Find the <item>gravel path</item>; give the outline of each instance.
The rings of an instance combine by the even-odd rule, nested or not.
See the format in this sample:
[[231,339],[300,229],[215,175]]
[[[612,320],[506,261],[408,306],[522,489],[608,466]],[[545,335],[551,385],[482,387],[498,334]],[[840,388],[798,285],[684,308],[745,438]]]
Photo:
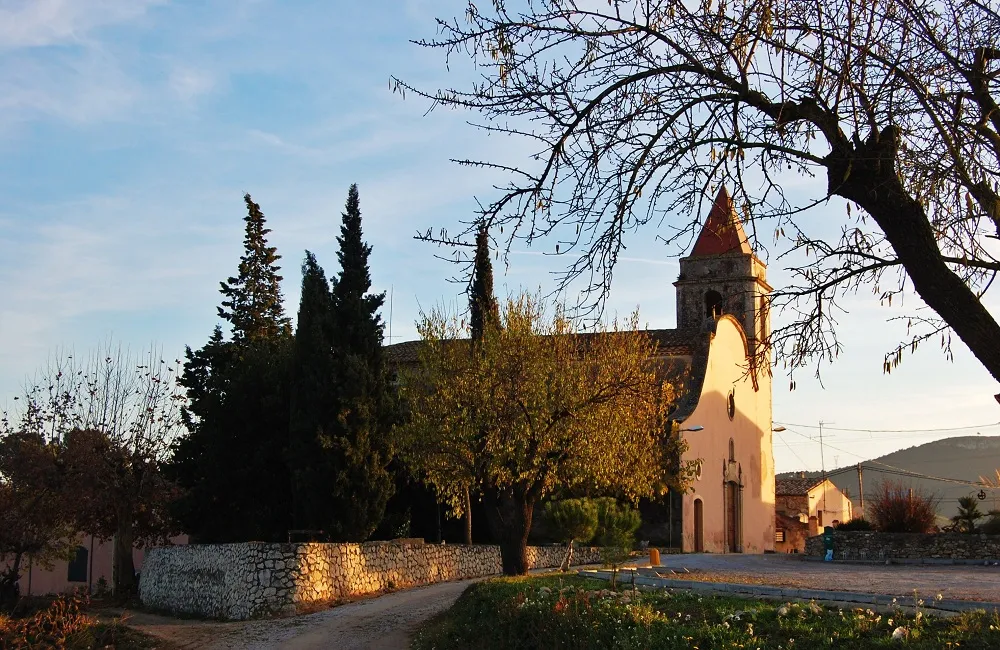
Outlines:
[[213,650],[233,649],[264,650],[275,648],[298,650],[330,649],[345,650],[391,650],[408,648],[410,637],[419,623],[448,608],[474,580],[464,580],[410,589],[344,605],[316,613],[288,618],[242,622],[219,622],[183,620],[138,613],[128,623],[133,627],[163,639],[176,648],[186,650],[202,649]]
[[1000,602],[1000,567],[975,565],[870,565],[816,562],[785,554],[753,555],[722,555],[692,554],[688,555],[663,555],[661,561],[663,570],[659,571],[664,577],[715,582],[726,582],[882,594],[912,598],[915,590],[921,598],[930,599],[939,594],[950,599]]

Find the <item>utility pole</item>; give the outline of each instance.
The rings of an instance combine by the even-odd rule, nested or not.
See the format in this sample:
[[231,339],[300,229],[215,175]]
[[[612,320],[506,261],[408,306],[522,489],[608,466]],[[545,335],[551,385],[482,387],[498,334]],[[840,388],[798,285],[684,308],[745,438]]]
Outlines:
[[821,460],[821,467],[822,479],[824,480],[823,495],[823,504],[822,508],[825,513],[827,499],[826,497],[827,489],[825,483],[826,477],[824,456],[823,437],[823,427],[824,423],[821,419],[819,422],[819,436]]
[[863,518],[865,516],[864,505],[863,481],[862,470],[862,464],[859,462],[857,465],[857,470],[859,486],[859,506],[861,510]]

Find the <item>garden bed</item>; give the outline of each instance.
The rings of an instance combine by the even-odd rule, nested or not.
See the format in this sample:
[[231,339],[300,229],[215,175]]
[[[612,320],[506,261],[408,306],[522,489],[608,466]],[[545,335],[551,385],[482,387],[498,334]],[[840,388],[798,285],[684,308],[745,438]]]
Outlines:
[[907,603],[917,609],[878,612],[865,608],[827,608],[814,603],[786,603],[657,591],[638,591],[625,584],[616,591],[608,590],[605,583],[568,575],[562,576],[493,579],[471,586],[449,611],[426,623],[419,631],[412,646],[418,650],[502,650],[544,648],[603,649],[673,648],[789,650],[800,648],[989,648],[1000,648],[1000,617],[997,613],[973,612],[946,618],[926,612],[919,603]]

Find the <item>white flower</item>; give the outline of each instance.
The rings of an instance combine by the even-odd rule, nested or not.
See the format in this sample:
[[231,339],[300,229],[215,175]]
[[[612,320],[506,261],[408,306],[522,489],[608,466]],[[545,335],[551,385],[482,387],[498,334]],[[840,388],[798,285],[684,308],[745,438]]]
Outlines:
[[780,616],[784,616],[788,615],[789,611],[789,609],[787,605],[783,605],[777,610],[777,614]]
[[936,595],[935,599],[938,601],[944,600],[943,599],[943,595],[940,593]]
[[908,630],[904,627],[896,627],[891,636],[892,640],[900,641],[905,639],[908,635]]

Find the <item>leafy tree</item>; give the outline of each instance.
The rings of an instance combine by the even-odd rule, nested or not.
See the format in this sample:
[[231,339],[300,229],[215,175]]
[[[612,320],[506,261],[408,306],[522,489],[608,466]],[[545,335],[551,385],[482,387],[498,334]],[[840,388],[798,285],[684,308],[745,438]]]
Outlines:
[[976,521],[987,516],[978,509],[978,501],[975,496],[970,495],[958,498],[958,513],[951,518],[957,532],[972,533],[977,532]]
[[368,260],[372,249],[363,240],[358,188],[353,184],[349,190],[338,243],[339,274],[332,281],[332,321],[336,337],[334,352],[337,387],[337,432],[333,442],[339,463],[335,477],[335,497],[330,501],[337,515],[332,532],[336,538],[351,541],[364,541],[378,526],[394,487],[393,477],[387,468],[394,454],[389,435],[395,412],[382,345],[384,325],[378,312],[384,301],[385,293],[372,294]]
[[842,531],[870,531],[874,529],[874,527],[867,519],[860,517],[835,524],[834,529]]
[[[676,249],[686,248],[715,186],[728,182],[758,249],[773,240],[772,256],[788,259],[797,282],[773,296],[775,307],[789,306],[796,320],[773,331],[771,344],[793,370],[812,359],[832,358],[840,349],[835,330],[838,298],[865,286],[884,304],[911,288],[937,315],[909,318],[907,339],[884,357],[886,372],[920,342],[941,337],[948,352],[953,331],[1000,381],[1000,326],[980,297],[989,289],[1000,262],[988,239],[1000,237],[1000,49],[996,45],[1000,17],[995,4],[970,0],[730,0],[726,2],[671,0],[626,0],[604,3],[549,1],[475,3],[463,19],[439,20],[440,35],[420,44],[470,58],[485,78],[468,86],[427,92],[396,79],[396,89],[422,95],[438,106],[465,108],[479,113],[478,128],[529,139],[535,153],[521,165],[514,161],[460,161],[510,173],[510,182],[480,217],[508,232],[508,243],[550,236],[563,243],[562,253],[573,256],[563,285],[581,276],[603,297],[628,234],[652,224],[664,224],[661,236]],[[826,179],[793,202],[785,187],[804,174]],[[829,197],[836,196],[847,213],[838,221],[831,216]]]
[[77,530],[115,541],[115,564],[111,572],[115,594],[129,594],[135,589],[135,571],[132,560],[133,547],[165,540],[175,529],[167,508],[176,491],[161,473],[161,464],[167,459],[171,444],[181,431],[181,410],[183,397],[177,385],[177,367],[162,360],[160,352],[154,348],[138,356],[109,343],[96,349],[87,359],[68,355],[53,361],[24,392],[20,429],[58,446],[67,498],[72,502],[71,516]]
[[933,531],[935,527],[937,499],[917,489],[910,488],[901,482],[884,480],[878,484],[868,507],[871,519],[877,529],[883,532],[901,532],[924,533]]
[[480,341],[481,354],[468,354],[468,325],[437,310],[417,323],[423,342],[419,367],[403,377],[401,389],[409,409],[409,419],[398,431],[411,460],[433,486],[454,504],[470,476],[483,499],[492,534],[499,541],[505,574],[522,574],[527,570],[526,545],[535,505],[558,489],[615,490],[630,498],[666,491],[667,483],[680,484],[683,476],[668,471],[670,459],[679,458],[683,444],[677,436],[666,434],[666,411],[673,398],[673,386],[656,378],[655,344],[647,334],[636,331],[637,315],[619,329],[618,323],[582,335],[561,312],[549,318],[537,298],[525,296],[507,301],[495,333]]
[[175,447],[170,473],[185,492],[175,510],[186,531],[200,541],[226,542],[256,540],[282,541],[291,523],[291,481],[287,466],[291,340],[289,323],[283,312],[277,250],[268,244],[264,217],[258,205],[246,194],[247,213],[243,254],[237,275],[220,284],[223,301],[218,314],[231,324],[231,340],[226,340],[221,328],[216,328],[206,345],[197,350],[187,349],[181,384],[187,392],[188,404],[182,416],[188,432]]
[[560,571],[567,571],[571,565],[573,553],[573,545],[575,541],[586,542],[594,538],[598,525],[598,512],[597,505],[589,499],[566,499],[566,500],[548,502],[545,507],[545,515],[556,536],[567,544],[567,553],[560,567]]
[[280,258],[275,247],[268,245],[266,234],[272,232],[265,226],[266,220],[258,204],[254,202],[249,194],[245,194],[244,199],[248,210],[244,243],[245,254],[241,257],[237,276],[220,283],[220,291],[225,297],[217,313],[232,325],[233,340],[239,342],[272,341],[290,333],[290,323],[284,312],[280,286],[282,278],[277,262]]
[[66,493],[64,476],[59,466],[59,445],[56,441],[48,440],[37,431],[13,431],[5,417],[0,436],[0,559],[5,565],[0,573],[0,610],[12,607],[18,599],[18,582],[26,556],[43,566],[49,565],[52,560],[67,558],[69,553],[73,519]]
[[335,400],[337,393],[332,304],[329,284],[323,270],[318,264],[314,255],[307,251],[302,267],[302,288],[293,349],[290,436],[288,455],[293,488],[295,527],[299,529],[322,530],[329,527],[336,515],[330,510],[336,465],[333,455],[334,437],[338,435]]

